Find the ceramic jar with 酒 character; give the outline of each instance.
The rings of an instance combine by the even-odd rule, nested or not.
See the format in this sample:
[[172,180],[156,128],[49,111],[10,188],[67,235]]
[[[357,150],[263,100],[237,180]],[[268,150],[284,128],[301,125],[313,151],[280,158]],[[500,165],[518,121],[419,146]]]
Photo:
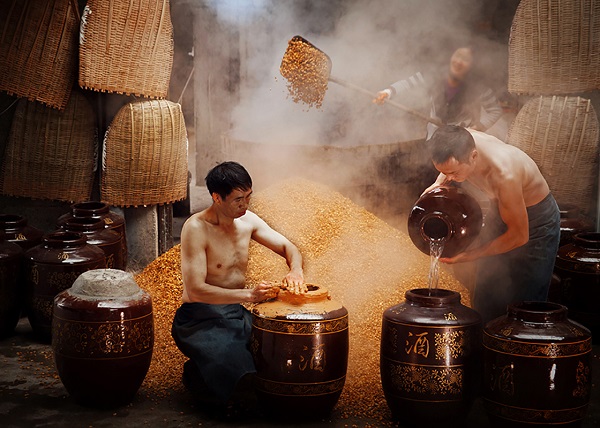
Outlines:
[[380,355],[380,370],[382,385],[386,400],[394,418],[410,426],[440,426],[463,427],[477,393],[480,379],[481,359],[481,316],[475,311],[460,303],[460,293],[451,290],[422,288],[410,290],[405,293],[405,301],[384,311],[383,316]]
[[153,313],[151,296],[137,285],[131,273],[113,269],[97,269],[82,273],[70,288],[59,293],[54,300],[54,314],[52,324],[52,347],[58,374],[69,394],[79,403],[87,406],[108,408],[128,404],[136,394],[148,371],[151,361],[154,339]]
[[582,324],[591,331],[594,344],[600,339],[600,312],[598,308],[598,302],[600,298],[600,232],[582,232],[574,235],[571,243],[564,245],[559,248],[555,262],[554,273],[560,281],[557,286],[558,294],[557,302],[567,306],[570,318]]
[[325,288],[314,284],[307,284],[308,292],[298,296],[283,289],[275,300],[264,302],[255,306],[252,311],[253,321],[250,347],[256,367],[256,388],[259,404],[267,415],[278,418],[293,420],[324,417],[329,414],[338,401],[346,379],[349,346],[348,323],[348,312],[341,304],[330,298],[329,293]]
[[25,251],[41,243],[44,232],[41,230],[28,224],[28,222],[26,218],[20,215],[12,214],[0,214],[0,231],[4,232],[6,240],[17,243]]
[[20,316],[24,294],[23,285],[21,282],[23,250],[20,246],[13,242],[8,241],[4,239],[4,234],[0,231],[0,338],[3,338],[13,333]]
[[82,233],[86,237],[87,243],[94,245],[102,249],[106,256],[106,268],[115,269],[125,270],[122,248],[122,238],[116,230],[105,228],[105,223],[100,219],[89,217],[74,217],[66,220],[62,226],[63,230]]
[[128,253],[126,231],[126,226],[124,217],[111,210],[109,205],[103,202],[95,201],[78,202],[71,206],[71,212],[60,216],[57,221],[57,225],[60,229],[69,218],[89,218],[100,219],[104,222],[105,228],[116,231],[121,237],[121,243],[123,270],[127,267]]
[[484,406],[493,428],[531,428],[545,426],[557,426],[569,428],[580,427],[590,399],[592,377],[591,372],[592,345],[590,331],[583,326],[567,318],[567,307],[551,302],[526,302],[509,305],[507,314],[491,321],[484,327],[483,342],[484,378],[482,395]]
[[71,287],[80,274],[89,270],[105,268],[106,261],[104,252],[99,248],[86,242],[85,236],[81,233],[61,231],[44,235],[42,244],[36,246],[26,251],[24,260],[26,283],[26,301],[27,315],[32,328],[40,339],[49,342],[51,338],[52,317],[54,298],[57,294]]

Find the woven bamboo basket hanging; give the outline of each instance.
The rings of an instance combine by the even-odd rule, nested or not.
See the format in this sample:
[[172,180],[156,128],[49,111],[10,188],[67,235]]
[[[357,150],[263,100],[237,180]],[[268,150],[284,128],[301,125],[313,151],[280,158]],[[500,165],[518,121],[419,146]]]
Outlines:
[[598,119],[590,100],[572,96],[540,96],[531,99],[522,107],[512,124],[507,137],[507,143],[518,147],[528,154],[537,164],[545,178],[559,205],[570,204],[578,207],[587,215],[595,215],[595,198],[598,179],[598,161],[599,151],[598,147],[599,129]]
[[79,83],[81,87],[92,90],[162,99],[167,95],[173,61],[174,42],[169,0],[140,0],[136,1],[98,0],[88,0],[83,12],[80,39]]
[[0,90],[16,96],[38,101],[48,106],[63,110],[67,103],[77,75],[77,54],[80,17],[76,0],[7,0],[0,8]]
[[105,134],[102,166],[101,195],[102,201],[111,205],[127,207],[171,203],[185,198],[187,194],[187,184],[188,176],[187,155],[188,143],[183,114],[179,104],[166,100],[147,100],[127,104],[118,111]]
[[518,6],[512,23],[508,56],[508,92],[522,94],[565,95],[600,89],[600,0],[521,0]]
[[0,169],[0,192],[5,195],[72,202],[81,202],[91,199],[98,150],[97,127],[93,108],[85,96],[78,90],[74,90],[64,111],[50,108],[36,102],[20,99],[16,107],[6,148]]

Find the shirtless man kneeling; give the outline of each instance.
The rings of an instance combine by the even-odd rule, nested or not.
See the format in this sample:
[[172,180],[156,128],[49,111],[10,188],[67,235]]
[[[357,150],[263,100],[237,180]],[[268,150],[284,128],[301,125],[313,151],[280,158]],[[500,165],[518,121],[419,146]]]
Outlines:
[[236,162],[224,162],[213,168],[206,177],[206,184],[213,201],[211,206],[187,219],[183,227],[181,237],[181,264],[183,283],[182,303],[175,315],[172,326],[172,335],[178,347],[190,360],[185,363],[183,379],[185,385],[196,393],[199,399],[210,405],[224,410],[236,406],[252,389],[252,376],[255,372],[252,356],[248,349],[251,327],[251,314],[240,303],[257,303],[277,296],[278,289],[267,283],[261,283],[253,288],[245,288],[245,276],[247,268],[249,246],[252,239],[284,257],[290,270],[283,280],[282,286],[295,293],[307,292],[303,274],[302,257],[296,246],[252,212],[247,210],[252,191],[252,180],[245,168]]

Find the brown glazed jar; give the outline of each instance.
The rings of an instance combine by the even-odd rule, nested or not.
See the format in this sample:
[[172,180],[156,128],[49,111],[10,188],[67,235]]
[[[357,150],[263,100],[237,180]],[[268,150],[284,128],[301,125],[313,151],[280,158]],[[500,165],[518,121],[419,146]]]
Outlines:
[[59,293],[71,287],[79,275],[88,270],[104,268],[106,263],[104,252],[99,248],[86,242],[86,238],[81,233],[60,231],[44,235],[42,244],[28,250],[25,254],[26,302],[27,313],[30,324],[37,336],[44,341],[51,341],[52,314],[54,297]]
[[96,246],[102,249],[106,256],[106,268],[125,270],[122,248],[122,238],[116,230],[105,228],[105,224],[103,220],[91,217],[72,217],[63,223],[62,229],[66,231],[82,233],[86,238],[88,243]]
[[24,293],[22,281],[22,263],[24,251],[20,246],[15,243],[4,239],[4,234],[0,231],[0,338],[4,338],[12,334],[19,320],[21,312]]
[[460,293],[451,290],[422,288],[406,291],[404,302],[386,309],[383,314],[380,356],[380,370],[382,385],[386,400],[394,418],[405,424],[419,426],[440,426],[463,427],[477,393],[480,379],[481,359],[481,317],[476,311],[462,304]]
[[67,391],[74,400],[83,405],[102,408],[116,407],[130,403],[142,384],[150,366],[154,341],[154,331],[153,312],[151,296],[139,287],[131,273],[113,269],[95,269],[83,273],[77,278],[72,287],[59,293],[54,300],[52,327],[52,347],[58,374]]
[[560,238],[559,247],[567,244],[572,243],[574,235],[585,232],[592,232],[595,228],[593,222],[589,219],[582,215],[580,210],[575,205],[569,204],[562,204],[559,206],[560,216]]
[[4,232],[6,240],[17,243],[25,251],[41,243],[44,233],[43,231],[28,224],[28,222],[26,218],[20,215],[12,214],[0,214],[0,231]]
[[95,201],[79,202],[71,205],[71,212],[60,216],[57,221],[57,225],[60,229],[67,219],[75,217],[102,219],[107,229],[115,230],[122,237],[121,246],[122,250],[123,270],[127,268],[128,254],[126,234],[126,226],[124,217],[110,210],[110,206],[106,203]]
[[250,347],[256,367],[256,389],[260,407],[267,416],[295,421],[302,419],[310,419],[326,417],[336,405],[345,383],[349,351],[348,312],[340,303],[330,299],[329,292],[323,287],[313,284],[307,284],[308,290],[307,294],[295,295],[283,289],[276,299],[258,304],[252,309],[253,321]]
[[598,308],[598,302],[600,298],[600,232],[585,232],[575,234],[571,243],[561,246],[558,251],[554,269],[554,273],[560,278],[559,293],[559,303],[568,307],[569,318],[582,324],[591,331],[594,343],[600,341],[600,312]]
[[565,306],[549,302],[522,302],[509,305],[507,314],[490,321],[484,329],[483,340],[484,354],[484,382],[482,394],[484,406],[493,427],[502,428],[519,428],[547,426],[558,426],[568,428],[580,427],[589,403],[591,390],[591,359],[592,345],[590,331],[583,326],[567,318],[567,310]]
[[422,195],[415,203],[409,215],[408,222],[408,232],[411,239],[417,248],[426,254],[430,255],[430,246],[432,241],[443,243],[442,257],[451,257],[465,250],[475,239],[481,230],[483,217],[481,208],[477,200],[459,187],[449,186],[439,186]]

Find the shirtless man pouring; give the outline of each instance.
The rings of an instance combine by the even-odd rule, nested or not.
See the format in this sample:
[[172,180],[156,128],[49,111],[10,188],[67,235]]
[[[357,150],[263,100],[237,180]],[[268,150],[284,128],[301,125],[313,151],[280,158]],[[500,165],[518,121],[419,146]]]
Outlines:
[[245,168],[236,162],[224,162],[213,168],[206,177],[206,184],[214,202],[211,206],[187,219],[183,227],[181,237],[181,264],[183,283],[182,304],[176,312],[172,326],[172,335],[179,349],[190,359],[184,366],[183,382],[203,401],[224,409],[234,405],[251,390],[251,378],[255,370],[253,359],[247,347],[251,330],[251,314],[240,303],[255,303],[276,297],[278,288],[266,283],[261,283],[253,288],[245,288],[245,277],[248,261],[249,244],[252,239],[284,257],[290,269],[281,285],[294,293],[306,292],[303,274],[302,257],[298,249],[286,238],[274,230],[255,214],[247,210],[252,191],[252,180]]
[[[560,216],[558,207],[545,180],[535,162],[517,147],[506,144],[491,135],[453,125],[445,125],[437,130],[428,142],[434,166],[440,173],[434,184],[425,191],[443,184],[468,182],[487,195],[492,205],[496,205],[500,221],[496,233],[451,258],[441,258],[440,262],[457,263],[478,260],[473,306],[482,316],[484,323],[506,313],[506,304],[525,300],[546,301],[559,242],[560,228]],[[489,215],[484,230],[494,230],[494,225],[489,224]]]

